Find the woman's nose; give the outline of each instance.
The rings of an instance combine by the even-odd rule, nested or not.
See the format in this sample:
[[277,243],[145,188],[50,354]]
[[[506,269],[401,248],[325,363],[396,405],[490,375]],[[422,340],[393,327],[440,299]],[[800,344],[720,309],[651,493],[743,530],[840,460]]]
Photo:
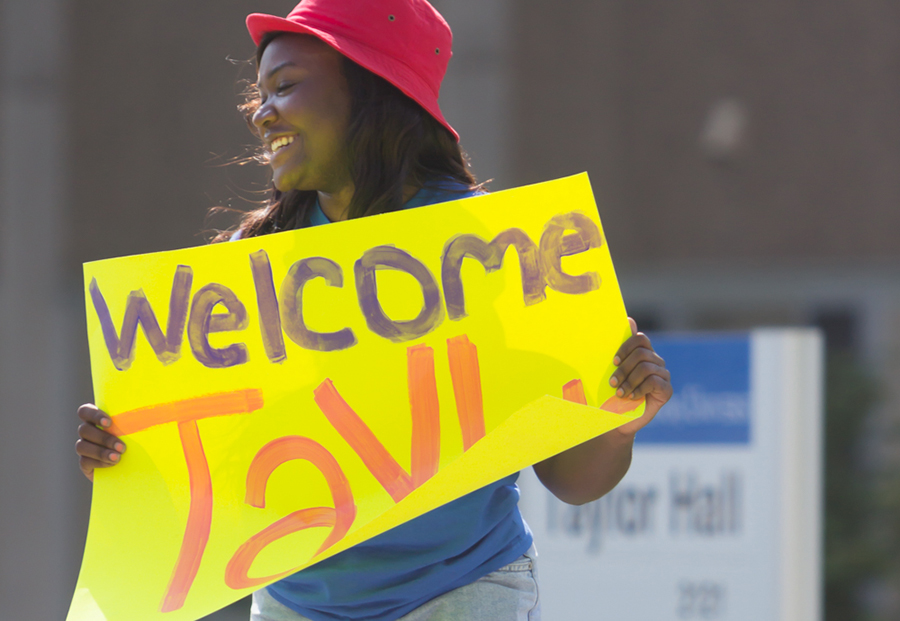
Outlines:
[[261,130],[268,126],[275,119],[276,115],[274,108],[271,103],[263,102],[254,113],[252,117],[252,123],[257,129]]

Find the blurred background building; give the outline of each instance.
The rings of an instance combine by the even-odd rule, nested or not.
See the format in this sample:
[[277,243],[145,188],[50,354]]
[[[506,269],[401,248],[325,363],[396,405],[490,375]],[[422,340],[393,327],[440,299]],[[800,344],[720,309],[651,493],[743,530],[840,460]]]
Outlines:
[[[436,0],[455,32],[455,53],[441,98],[447,116],[460,132],[476,173],[496,190],[589,171],[627,304],[645,330],[739,329],[762,325],[819,325],[827,334],[829,353],[826,524],[826,615],[827,619],[900,618],[900,492],[896,426],[900,418],[900,117],[900,4],[891,0],[713,2],[648,0]],[[251,78],[253,48],[242,22],[248,12],[288,13],[294,0],[174,0],[132,1],[0,0],[0,425],[0,595],[6,619],[62,619],[75,582],[88,518],[90,487],[78,471],[73,451],[77,404],[91,399],[81,274],[83,261],[202,244],[204,230],[229,224],[228,218],[206,221],[206,210],[220,204],[244,209],[267,188],[264,169],[227,164],[247,154],[254,143],[236,109],[243,79]]]

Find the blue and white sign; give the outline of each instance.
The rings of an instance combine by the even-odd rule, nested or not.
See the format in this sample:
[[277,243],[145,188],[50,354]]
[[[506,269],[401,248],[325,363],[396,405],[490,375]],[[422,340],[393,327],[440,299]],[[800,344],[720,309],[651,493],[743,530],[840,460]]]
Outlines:
[[548,493],[530,471],[521,477],[523,512],[536,537],[543,617],[552,620],[674,621],[687,619],[820,621],[821,499],[821,390],[822,342],[818,333],[811,330],[762,330],[744,334],[653,335],[653,343],[672,373],[674,396],[653,422],[638,434],[631,469],[623,481],[603,499],[578,507],[565,505]]
[[750,335],[738,335],[711,337],[661,335],[653,338],[654,348],[666,361],[666,365],[672,374],[675,391],[670,401],[635,440],[642,444],[749,444],[751,431],[750,410]]

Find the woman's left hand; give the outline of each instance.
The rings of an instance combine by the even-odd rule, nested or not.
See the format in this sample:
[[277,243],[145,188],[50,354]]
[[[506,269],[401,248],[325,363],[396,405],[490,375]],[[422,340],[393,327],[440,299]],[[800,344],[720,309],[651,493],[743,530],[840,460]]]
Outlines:
[[659,410],[671,397],[673,393],[669,372],[665,367],[665,362],[654,350],[649,338],[638,330],[635,321],[629,317],[632,335],[617,351],[614,362],[618,368],[611,377],[610,384],[617,388],[616,395],[622,399],[636,400],[645,399],[646,405],[644,415],[616,429],[620,432],[627,435],[633,435],[651,421]]

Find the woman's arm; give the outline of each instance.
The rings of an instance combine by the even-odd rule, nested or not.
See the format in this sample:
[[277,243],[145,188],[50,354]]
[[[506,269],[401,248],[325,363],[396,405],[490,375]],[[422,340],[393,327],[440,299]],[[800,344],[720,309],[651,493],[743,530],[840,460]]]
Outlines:
[[635,433],[651,421],[659,410],[669,399],[673,392],[668,371],[662,358],[654,352],[649,338],[638,331],[634,320],[629,318],[633,335],[618,350],[614,362],[618,368],[610,380],[611,386],[618,386],[617,396],[628,399],[646,399],[645,412],[641,417],[607,433],[534,465],[535,472],[545,487],[561,500],[570,504],[580,505],[598,499],[613,489],[624,476],[630,465]]

